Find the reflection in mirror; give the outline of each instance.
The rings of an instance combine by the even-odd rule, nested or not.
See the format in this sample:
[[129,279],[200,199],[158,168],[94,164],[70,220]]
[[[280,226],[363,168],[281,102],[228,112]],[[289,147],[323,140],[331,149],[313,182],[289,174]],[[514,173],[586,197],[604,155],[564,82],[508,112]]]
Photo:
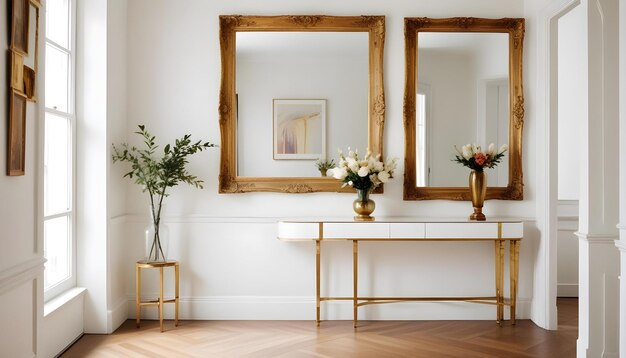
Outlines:
[[[346,149],[348,145],[364,151],[368,145],[368,107],[369,41],[367,32],[258,32],[236,32],[236,90],[237,175],[244,177],[319,177],[320,173],[315,165],[316,159],[335,159],[338,149]],[[292,152],[276,152],[277,143],[283,143],[283,136],[289,136]],[[325,143],[325,150],[321,150],[311,143]],[[325,108],[325,113],[320,113],[320,108]],[[276,102],[283,107],[272,106]],[[291,131],[285,135],[285,128]],[[282,121],[276,125],[275,119]]]
[[[417,87],[415,103],[416,118],[415,133],[416,183],[418,187],[462,187],[467,185],[467,169],[452,161],[454,157],[454,146],[460,147],[468,143],[476,143],[486,146],[494,142],[498,148],[501,144],[509,144],[509,33],[419,32],[417,40]],[[508,171],[508,160],[503,160],[499,166],[489,170],[489,187],[505,187],[509,184]]]

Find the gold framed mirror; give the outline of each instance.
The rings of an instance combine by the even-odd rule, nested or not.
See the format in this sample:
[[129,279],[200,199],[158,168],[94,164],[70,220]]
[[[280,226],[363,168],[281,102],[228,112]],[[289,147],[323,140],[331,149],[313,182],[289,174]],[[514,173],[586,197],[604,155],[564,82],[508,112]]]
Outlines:
[[[342,188],[340,180],[312,175],[316,172],[314,158],[306,155],[276,155],[276,131],[277,111],[294,111],[290,105],[314,109],[316,119],[322,107],[324,112],[321,117],[325,124],[314,128],[325,148],[314,151],[320,155],[319,159],[330,160],[336,157],[337,148],[345,150],[360,140],[373,152],[383,154],[383,131],[385,116],[385,104],[383,74],[383,54],[385,35],[385,16],[324,16],[320,15],[284,16],[259,16],[221,15],[220,19],[221,81],[219,104],[219,120],[221,135],[219,193],[270,192],[299,193],[320,192],[352,192],[353,188]],[[289,58],[291,63],[276,65],[276,60],[271,64],[286,73],[293,63],[300,66],[299,73],[308,73],[310,68],[304,63],[312,54],[320,51],[337,58],[358,54],[365,67],[357,80],[349,80],[346,74],[332,75],[331,69],[339,68],[334,64],[328,65],[325,75],[332,76],[316,91],[303,92],[300,88],[310,86],[312,79],[298,80],[287,74],[288,80],[281,90],[271,91],[269,86],[282,81],[273,76],[257,77],[258,73],[267,74],[257,62],[253,67],[254,76],[240,66],[250,54],[263,54],[263,59]],[[357,90],[343,89],[342,94],[360,93],[363,97],[353,100],[335,98],[326,93],[344,84],[363,81]],[[342,143],[334,139],[352,132],[359,132],[360,138]],[[257,92],[250,92],[245,85],[247,80],[253,81]],[[352,43],[363,43],[362,48],[353,49]],[[268,48],[259,50],[260,44],[267,44]],[[356,122],[346,122],[357,116]],[[381,186],[374,192],[383,192]],[[307,44],[300,49],[301,42]],[[363,106],[352,106],[356,102]],[[358,148],[364,152],[368,148]],[[290,46],[287,53],[286,44]]]
[[405,155],[404,200],[470,200],[467,169],[454,162],[455,145],[459,148],[467,143],[478,143],[487,146],[490,142],[509,145],[509,150],[499,168],[489,170],[486,199],[523,200],[522,141],[524,118],[524,100],[522,80],[522,60],[525,23],[523,18],[490,19],[466,17],[444,18],[423,18],[405,18],[405,82],[404,105]]

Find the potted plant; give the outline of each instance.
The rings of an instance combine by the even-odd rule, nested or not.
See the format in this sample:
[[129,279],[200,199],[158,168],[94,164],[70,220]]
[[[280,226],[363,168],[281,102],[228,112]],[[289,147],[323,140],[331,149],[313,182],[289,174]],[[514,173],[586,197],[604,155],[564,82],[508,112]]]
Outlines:
[[138,125],[139,131],[134,132],[142,137],[145,148],[141,149],[123,142],[120,148],[113,145],[113,162],[128,162],[131,166],[131,170],[124,175],[143,187],[143,191],[148,192],[150,201],[150,225],[146,232],[146,262],[162,262],[166,260],[166,250],[161,225],[161,215],[163,200],[168,196],[167,189],[176,186],[180,183],[186,183],[201,189],[203,181],[188,172],[186,166],[189,156],[208,148],[217,146],[208,142],[192,142],[189,133],[176,140],[173,145],[167,144],[162,151],[158,151],[158,146],[155,142],[156,138],[147,131],[144,125]]
[[335,166],[334,158],[329,161],[320,159],[315,162],[316,167],[317,167],[321,174],[321,176],[326,177],[327,175],[327,171]]

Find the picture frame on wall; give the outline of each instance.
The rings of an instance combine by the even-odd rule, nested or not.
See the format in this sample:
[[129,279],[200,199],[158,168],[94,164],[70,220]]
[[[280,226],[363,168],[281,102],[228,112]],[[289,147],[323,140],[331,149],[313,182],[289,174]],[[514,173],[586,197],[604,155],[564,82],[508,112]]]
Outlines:
[[23,61],[24,93],[30,101],[37,102],[37,97],[36,76],[38,65],[38,55],[39,51],[38,47],[39,33],[39,22],[40,2],[33,0],[29,0],[28,43],[28,54],[24,56]]
[[24,92],[24,73],[23,56],[20,54],[13,51],[9,51],[11,59],[11,88],[15,90],[20,92]]
[[14,176],[24,175],[25,169],[26,115],[26,111],[27,97],[19,92],[11,89],[9,108],[8,142],[7,159],[7,175]]
[[29,29],[30,7],[30,0],[12,0],[11,35],[11,50],[23,55],[28,55],[29,45]]
[[326,99],[273,99],[273,160],[314,160],[326,158]]

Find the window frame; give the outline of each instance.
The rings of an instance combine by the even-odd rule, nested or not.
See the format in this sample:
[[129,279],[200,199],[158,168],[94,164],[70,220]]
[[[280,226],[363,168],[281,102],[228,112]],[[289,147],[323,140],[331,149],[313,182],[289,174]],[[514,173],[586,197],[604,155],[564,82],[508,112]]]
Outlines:
[[[77,282],[77,272],[76,203],[76,104],[76,0],[68,0],[68,29],[69,33],[68,48],[62,46],[47,37],[46,27],[42,26],[45,34],[43,44],[44,49],[43,66],[45,68],[46,51],[48,44],[67,54],[69,58],[68,65],[68,111],[64,112],[46,106],[45,99],[45,70],[44,72],[43,93],[40,103],[43,109],[42,133],[41,138],[42,147],[40,165],[41,194],[39,195],[41,206],[41,220],[42,252],[45,247],[44,224],[47,220],[67,216],[69,224],[68,230],[69,240],[69,258],[70,272],[69,276],[49,287],[44,289],[44,301],[48,301],[58,295],[76,286]],[[69,180],[69,210],[46,215],[45,208],[45,136],[46,118],[48,114],[68,119],[70,127],[69,163],[70,167]],[[47,24],[47,7],[45,13],[45,24]]]

